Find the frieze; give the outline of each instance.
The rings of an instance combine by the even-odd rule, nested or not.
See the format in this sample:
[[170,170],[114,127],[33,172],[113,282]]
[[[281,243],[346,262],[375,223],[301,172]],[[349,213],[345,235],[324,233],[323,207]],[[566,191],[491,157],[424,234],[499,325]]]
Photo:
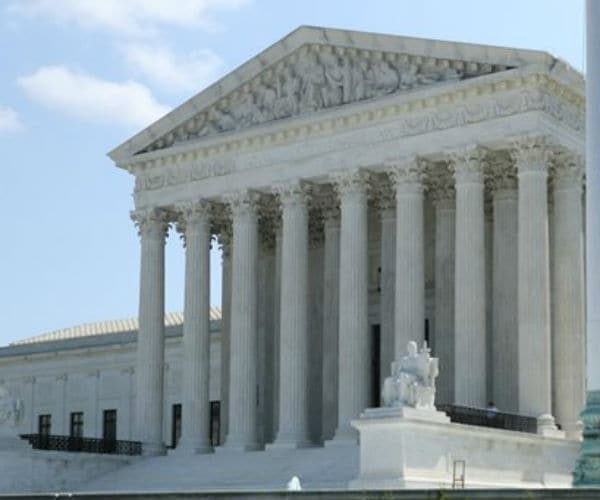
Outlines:
[[511,68],[472,62],[419,57],[396,53],[388,53],[314,44],[304,46],[265,70],[253,79],[219,100],[146,148],[143,152],[168,148],[174,144],[225,132],[241,130],[260,124],[400,92],[428,86],[446,81],[460,80],[506,70]]

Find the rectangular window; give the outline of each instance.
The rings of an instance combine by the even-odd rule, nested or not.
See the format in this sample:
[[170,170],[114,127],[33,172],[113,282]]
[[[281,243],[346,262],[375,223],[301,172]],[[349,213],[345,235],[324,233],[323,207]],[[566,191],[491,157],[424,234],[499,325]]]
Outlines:
[[181,436],[181,404],[172,404],[172,426],[171,435],[172,433],[171,439],[172,443],[171,444],[172,448],[176,448],[178,443]]
[[70,436],[76,438],[83,438],[83,412],[72,412],[70,415]]
[[103,411],[103,439],[106,441],[116,441],[117,435],[117,409],[109,409]]
[[212,446],[220,446],[220,401],[210,401],[210,440]]
[[39,415],[38,420],[38,432],[40,435],[47,436],[51,434],[51,414],[45,414],[43,415]]

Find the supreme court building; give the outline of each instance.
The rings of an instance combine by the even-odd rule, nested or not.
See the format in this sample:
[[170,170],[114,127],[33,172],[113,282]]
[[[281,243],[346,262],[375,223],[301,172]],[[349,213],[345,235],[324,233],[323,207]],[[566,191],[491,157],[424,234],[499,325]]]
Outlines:
[[[165,441],[165,238],[183,234],[186,265],[184,318],[180,361],[181,449],[202,452],[214,450],[209,437],[211,392],[218,391],[224,449],[248,450],[356,441],[357,434],[350,424],[365,408],[378,405],[381,384],[409,341],[428,342],[440,364],[436,402],[483,409],[491,399],[501,411],[538,418],[538,433],[563,430],[569,438],[577,438],[585,391],[583,199],[584,85],[582,75],[548,53],[302,26],[109,153],[112,160],[135,177],[133,218],[141,240],[139,331],[133,382],[131,438],[142,441],[146,454],[162,453]],[[222,249],[222,316],[218,365],[211,357],[209,267],[211,241]]]

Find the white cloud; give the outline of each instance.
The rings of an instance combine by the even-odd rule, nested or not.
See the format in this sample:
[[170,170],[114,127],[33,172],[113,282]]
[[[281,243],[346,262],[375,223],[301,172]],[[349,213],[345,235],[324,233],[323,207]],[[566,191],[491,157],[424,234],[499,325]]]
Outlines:
[[63,66],[43,66],[30,75],[20,77],[17,82],[30,98],[50,108],[92,121],[123,124],[128,126],[145,127],[169,111],[168,107],[157,102],[149,89],[145,86],[134,81],[117,82],[107,81],[85,73],[75,71]]
[[9,107],[0,106],[0,135],[2,135],[17,132],[23,129],[23,125],[21,121],[18,113],[13,109]]
[[213,15],[219,11],[236,10],[249,3],[251,0],[15,0],[8,6],[11,11],[32,15],[48,17],[65,22],[74,22],[85,28],[104,29],[128,36],[150,36],[155,34],[160,27],[196,28],[212,29],[217,25]]
[[198,91],[211,82],[215,80],[224,65],[223,61],[217,54],[210,50],[197,50],[184,57],[179,57],[166,48],[157,46],[141,44],[128,44],[121,47],[127,61],[131,67],[162,87],[172,91]]

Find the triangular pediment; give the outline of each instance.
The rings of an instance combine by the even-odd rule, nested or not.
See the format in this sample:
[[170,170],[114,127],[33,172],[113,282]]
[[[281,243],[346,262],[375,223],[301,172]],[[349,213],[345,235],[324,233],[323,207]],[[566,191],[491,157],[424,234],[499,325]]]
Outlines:
[[318,28],[302,27],[232,72],[111,152],[110,156],[116,161],[141,153],[168,148],[176,144],[249,128],[266,123],[378,98],[384,96],[453,81],[459,81],[530,64],[547,63],[551,56],[545,53],[476,45]]

